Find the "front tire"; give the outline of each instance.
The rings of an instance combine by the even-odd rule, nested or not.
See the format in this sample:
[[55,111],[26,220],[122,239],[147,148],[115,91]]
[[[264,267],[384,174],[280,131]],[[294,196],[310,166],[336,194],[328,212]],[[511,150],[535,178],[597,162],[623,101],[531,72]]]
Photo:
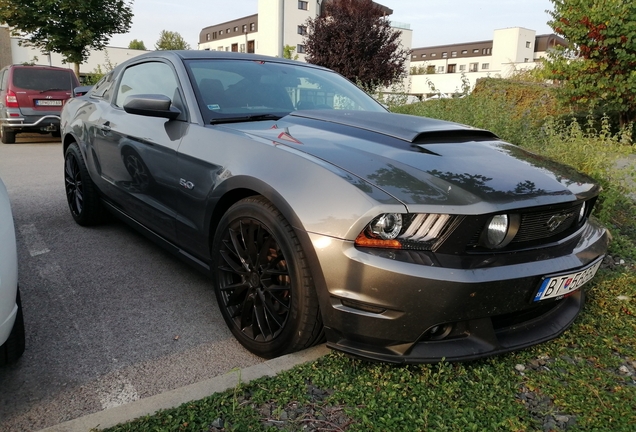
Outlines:
[[102,205],[96,187],[91,179],[84,161],[78,146],[76,143],[70,144],[65,153],[65,164],[64,172],[67,201],[72,215],[74,219],[79,225],[86,226],[94,225],[102,222],[104,213]]
[[22,355],[25,349],[25,332],[23,314],[19,290],[18,289],[16,301],[18,309],[15,321],[11,332],[8,338],[3,345],[0,346],[0,367],[16,362]]
[[299,242],[291,226],[277,209],[268,201],[261,197],[251,197],[239,201],[228,210],[219,223],[213,243],[213,267],[217,300],[223,316],[232,333],[243,346],[256,355],[266,358],[271,358],[310,347],[322,338],[322,322],[317,297],[308,264]]

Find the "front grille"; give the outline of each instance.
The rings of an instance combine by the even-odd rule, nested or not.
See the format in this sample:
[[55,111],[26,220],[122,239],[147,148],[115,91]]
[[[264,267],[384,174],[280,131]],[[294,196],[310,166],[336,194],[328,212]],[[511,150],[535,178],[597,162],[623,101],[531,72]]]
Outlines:
[[582,203],[574,207],[553,211],[530,213],[522,214],[520,227],[518,232],[511,243],[529,242],[552,237],[564,232],[576,224]]

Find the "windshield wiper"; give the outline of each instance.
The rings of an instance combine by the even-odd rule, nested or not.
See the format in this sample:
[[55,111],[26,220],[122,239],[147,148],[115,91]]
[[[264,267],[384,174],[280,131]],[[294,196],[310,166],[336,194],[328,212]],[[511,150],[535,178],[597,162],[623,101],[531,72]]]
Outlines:
[[255,114],[251,115],[232,117],[227,117],[215,118],[211,119],[210,123],[212,124],[233,123],[246,122],[253,121],[274,120],[278,120],[283,117],[279,115],[269,114]]
[[50,89],[41,90],[40,93],[42,93],[50,91],[69,91],[69,89],[59,88],[48,88]]

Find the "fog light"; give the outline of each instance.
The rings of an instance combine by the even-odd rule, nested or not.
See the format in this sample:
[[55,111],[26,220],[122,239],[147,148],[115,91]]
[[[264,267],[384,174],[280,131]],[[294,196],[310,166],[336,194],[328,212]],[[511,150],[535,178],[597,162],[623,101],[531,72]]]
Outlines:
[[508,215],[494,215],[487,227],[487,244],[491,247],[496,247],[500,245],[505,239],[508,231],[509,223],[509,219]]

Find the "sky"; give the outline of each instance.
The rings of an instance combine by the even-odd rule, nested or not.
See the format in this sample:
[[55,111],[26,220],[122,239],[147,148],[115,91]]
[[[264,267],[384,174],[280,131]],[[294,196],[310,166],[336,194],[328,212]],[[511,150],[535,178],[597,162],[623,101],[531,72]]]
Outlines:
[[[392,21],[409,24],[413,32],[412,48],[485,40],[492,40],[493,30],[511,27],[522,27],[534,30],[539,34],[553,33],[547,23],[550,17],[545,10],[552,10],[553,3],[549,0],[375,0],[376,2],[393,9]],[[113,36],[109,45],[117,47],[127,47],[130,41],[134,39],[143,41],[147,49],[153,49],[161,30],[177,31],[196,50],[199,34],[203,28],[257,13],[257,0],[134,0],[132,4],[134,16],[129,33]]]

